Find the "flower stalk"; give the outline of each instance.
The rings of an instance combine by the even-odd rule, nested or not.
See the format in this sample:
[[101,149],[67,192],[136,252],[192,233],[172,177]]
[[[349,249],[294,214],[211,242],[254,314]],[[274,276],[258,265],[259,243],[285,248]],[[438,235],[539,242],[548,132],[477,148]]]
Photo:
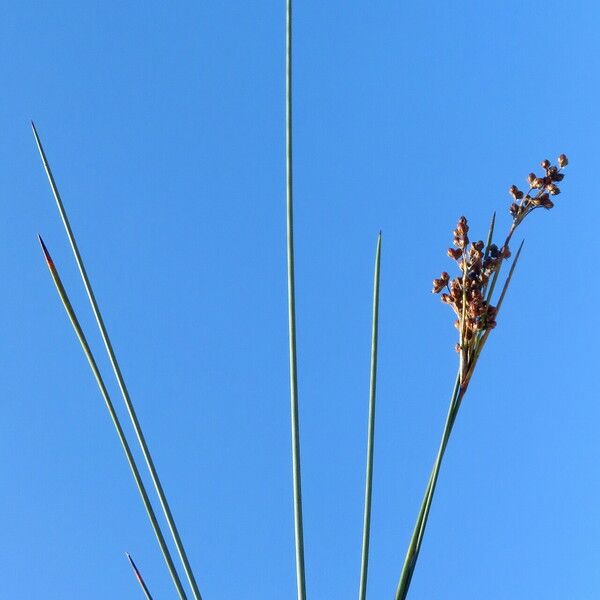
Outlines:
[[459,340],[455,348],[459,356],[459,367],[440,444],[407,551],[396,592],[395,600],[405,600],[408,594],[424,535],[441,465],[456,418],[484,346],[491,332],[496,326],[496,321],[523,247],[521,243],[495,306],[491,303],[503,262],[511,257],[509,245],[516,230],[528,215],[538,208],[550,209],[555,205],[550,197],[560,195],[560,189],[556,184],[564,179],[562,171],[569,161],[563,153],[553,166],[548,159],[541,162],[544,173],[541,177],[531,172],[527,178],[529,189],[525,194],[515,184],[508,190],[514,201],[508,209],[513,219],[501,248],[492,242],[495,226],[495,213],[492,219],[486,241],[469,242],[467,218],[461,216],[453,233],[454,247],[448,248],[447,255],[456,262],[461,275],[451,280],[448,272],[442,272],[439,278],[434,279],[432,292],[440,294],[442,302],[449,305],[457,317],[455,325],[459,332]]

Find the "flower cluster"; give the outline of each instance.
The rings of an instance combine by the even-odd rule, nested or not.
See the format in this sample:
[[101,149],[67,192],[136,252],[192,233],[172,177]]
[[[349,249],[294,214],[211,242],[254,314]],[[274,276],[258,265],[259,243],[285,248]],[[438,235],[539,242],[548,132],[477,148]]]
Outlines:
[[459,342],[456,347],[466,368],[473,367],[482,345],[489,332],[496,326],[496,318],[499,306],[492,305],[491,300],[502,262],[510,256],[509,244],[515,230],[528,214],[537,208],[551,209],[554,205],[550,197],[558,195],[561,191],[557,184],[564,179],[563,169],[568,163],[567,157],[563,154],[557,159],[557,165],[552,165],[548,159],[541,162],[545,174],[539,177],[531,172],[527,179],[530,188],[526,193],[518,189],[516,185],[510,187],[509,192],[514,201],[509,208],[513,221],[503,244],[499,247],[491,241],[495,219],[493,219],[486,245],[482,240],[470,242],[468,221],[464,216],[460,217],[453,233],[453,246],[447,250],[448,256],[456,262],[459,273],[454,279],[446,272],[442,272],[439,278],[433,280],[433,293],[441,293],[441,300],[452,308],[456,316],[455,326],[459,332]]
[[499,250],[495,244],[484,250],[484,242],[480,240],[470,243],[468,238],[469,226],[466,218],[461,216],[454,231],[454,247],[448,248],[447,255],[456,261],[460,275],[451,280],[448,272],[443,272],[433,283],[433,293],[439,293],[446,288],[446,292],[441,295],[441,300],[452,308],[456,316],[455,327],[459,330],[462,343],[467,344],[472,340],[476,332],[495,328],[496,310],[485,297],[486,286],[503,258],[507,258],[510,254],[507,245]]
[[560,189],[556,184],[564,179],[564,175],[561,171],[568,163],[567,155],[561,154],[557,161],[557,165],[553,165],[546,159],[541,162],[541,166],[545,172],[544,176],[539,177],[533,172],[529,174],[527,180],[529,187],[527,194],[518,189],[517,185],[512,185],[509,189],[509,193],[513,197],[514,201],[511,205],[509,210],[515,222],[519,223],[531,212],[536,208],[543,208],[550,209],[555,205],[550,197],[560,194]]

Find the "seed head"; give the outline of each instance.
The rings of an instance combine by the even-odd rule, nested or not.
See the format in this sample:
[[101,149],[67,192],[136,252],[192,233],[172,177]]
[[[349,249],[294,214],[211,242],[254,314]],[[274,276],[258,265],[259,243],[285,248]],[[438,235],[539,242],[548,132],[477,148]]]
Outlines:
[[[503,262],[511,258],[509,243],[515,230],[529,213],[539,207],[550,209],[555,205],[550,197],[559,195],[561,191],[557,184],[564,179],[561,169],[568,164],[567,157],[562,155],[558,158],[557,165],[553,165],[546,159],[541,162],[545,175],[539,176],[532,172],[526,177],[530,188],[526,194],[513,184],[508,190],[513,199],[509,209],[513,218],[508,235],[501,246],[491,242],[488,247],[480,240],[469,242],[469,226],[466,217],[461,215],[453,232],[453,247],[447,249],[448,256],[456,261],[459,273],[453,280],[447,272],[442,272],[440,276],[433,280],[433,293],[441,293],[441,301],[451,307],[457,318],[453,324],[459,332],[459,342],[456,346],[456,351],[460,353],[462,367],[468,370],[470,361],[477,360],[479,343],[483,343],[483,336],[496,327],[498,308],[488,303]],[[488,284],[491,280],[493,284],[491,288]],[[461,371],[464,375],[467,371]]]

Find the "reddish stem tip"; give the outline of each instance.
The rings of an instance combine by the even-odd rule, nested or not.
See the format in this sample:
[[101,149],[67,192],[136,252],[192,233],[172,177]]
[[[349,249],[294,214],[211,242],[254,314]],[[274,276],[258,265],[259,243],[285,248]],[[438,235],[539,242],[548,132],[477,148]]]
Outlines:
[[38,234],[38,239],[42,248],[47,263],[50,268],[54,270],[55,267],[49,252],[41,236],[41,235]]

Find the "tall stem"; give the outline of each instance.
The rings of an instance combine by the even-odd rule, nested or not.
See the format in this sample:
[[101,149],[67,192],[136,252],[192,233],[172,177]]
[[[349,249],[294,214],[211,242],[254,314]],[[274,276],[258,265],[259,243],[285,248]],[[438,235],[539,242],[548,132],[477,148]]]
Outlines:
[[459,368],[452,394],[442,437],[436,458],[430,476],[405,559],[395,596],[395,600],[404,600],[407,596],[421,546],[438,477],[440,468],[447,445],[457,414],[465,390],[460,387],[461,369]]
[[32,127],[37,146],[61,217],[90,303],[123,398],[140,447],[161,505],[164,514],[194,596],[195,600],[202,600],[197,584],[186,553],[178,532],[173,516],[142,430],[119,365],[101,313],[79,250],[77,243],[41,142],[34,124],[32,122]]
[[378,237],[375,262],[373,292],[372,323],[371,350],[370,377],[367,446],[367,456],[363,529],[360,582],[359,587],[359,600],[365,600],[367,587],[368,564],[370,537],[371,509],[373,472],[375,421],[377,363],[378,341],[379,301],[380,266],[381,248],[381,231]]
[[291,421],[292,460],[294,509],[295,545],[296,574],[297,578],[297,600],[306,600],[302,506],[299,419],[297,373],[296,340],[294,251],[293,224],[292,117],[292,0],[286,0],[286,192],[287,226],[287,263],[288,297],[289,353]]

